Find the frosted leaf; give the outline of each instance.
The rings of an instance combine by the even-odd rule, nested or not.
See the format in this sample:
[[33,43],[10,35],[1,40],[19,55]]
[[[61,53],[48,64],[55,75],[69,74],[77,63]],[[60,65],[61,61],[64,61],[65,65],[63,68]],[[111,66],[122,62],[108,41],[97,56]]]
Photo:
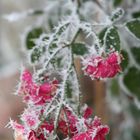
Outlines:
[[128,31],[130,31],[128,32],[136,38],[136,39],[140,39],[140,19],[138,18],[139,19],[134,19],[130,21],[125,24],[127,26],[125,26],[127,30]]
[[119,20],[123,17],[124,13],[124,10],[120,8],[117,8],[116,10],[112,12],[111,19],[114,23],[115,22]]
[[118,34],[117,28],[112,26],[113,27],[111,27],[106,30],[103,40],[104,38],[104,43],[105,51],[107,52],[120,51],[120,47],[121,45],[119,33]]
[[[85,1],[82,5],[80,9],[80,13],[84,18],[85,19],[90,23],[94,23],[93,24],[95,23],[97,26],[101,24],[99,23],[103,23],[105,25],[109,23],[110,21],[110,20],[107,15],[95,2],[89,1]],[[98,19],[97,17],[98,15]]]
[[119,80],[119,83],[120,87],[124,93],[125,94],[127,94],[125,95],[132,99],[133,103],[135,104],[138,109],[140,109],[140,102],[136,96],[134,95],[132,95],[134,94],[130,92],[130,91],[125,85],[123,81],[124,76],[120,76],[118,80]]
[[98,50],[100,49],[100,41],[98,37],[94,31],[93,32],[92,24],[84,22],[83,21],[80,25],[81,30],[82,30],[87,34],[86,37],[86,38],[90,37],[94,38],[93,39],[92,45],[95,46],[95,49]]

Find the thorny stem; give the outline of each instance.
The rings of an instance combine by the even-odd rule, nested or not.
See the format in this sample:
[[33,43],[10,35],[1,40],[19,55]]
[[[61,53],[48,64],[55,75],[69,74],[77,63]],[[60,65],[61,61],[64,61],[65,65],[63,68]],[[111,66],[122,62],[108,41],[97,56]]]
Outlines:
[[[49,63],[52,59],[61,49],[65,47],[66,46],[62,46],[58,48],[55,50],[55,51],[50,57],[45,64],[45,67],[46,69]],[[53,33],[52,39],[49,44],[50,47],[51,45],[51,44],[54,39],[59,32],[63,27],[68,25],[69,23],[66,22],[65,24],[58,29],[57,28],[54,34]]]
[[[70,52],[70,62],[65,76],[63,82],[62,87],[63,89],[61,94],[61,98],[60,102],[61,102],[57,111],[57,114],[55,122],[55,128],[54,132],[56,132],[57,127],[59,118],[61,111],[62,108],[64,104],[63,104],[65,93],[65,89],[67,80],[69,75],[71,71],[72,66],[74,69],[76,71],[76,70],[74,63],[74,57],[71,46],[72,46],[72,45],[75,41],[79,34],[81,30],[79,28],[78,30],[74,37],[73,38],[73,39],[69,45],[67,45],[71,47],[69,48]],[[75,73],[76,75],[76,77],[78,77],[76,72]],[[80,106],[78,105],[79,106],[78,109],[79,111]],[[80,94],[80,92],[78,93]],[[79,96],[80,99],[80,95]]]
[[[39,126],[45,121],[46,117],[44,117],[46,116],[51,113],[51,112],[57,108],[57,106],[56,106],[51,109],[49,109],[55,100],[58,95],[58,93],[56,93],[56,94],[53,98],[51,102],[48,104],[46,109],[44,110],[48,110],[44,112],[42,117],[42,121],[40,122]],[[45,116],[43,115],[45,114]]]
[[49,60],[45,63],[45,67],[46,69],[49,63],[56,54],[62,49],[67,46],[69,46],[74,43],[80,31],[81,30],[78,30],[74,38],[71,43],[61,47],[57,48],[54,53],[50,56]]
[[77,14],[80,14],[79,9],[81,7],[81,3],[80,0],[77,0]]
[[67,122],[68,128],[68,135],[70,138],[70,125],[67,114],[64,108],[63,106],[63,108],[65,117]]
[[70,46],[73,45],[73,44],[77,38],[80,32],[81,32],[81,28],[80,30],[79,28],[73,39],[71,43],[70,42]]
[[[64,77],[62,87],[62,91],[59,92],[61,92],[60,96],[61,94],[60,104],[53,108],[53,110],[57,108],[57,112],[56,115],[57,115],[55,119],[55,125],[54,123],[55,128],[54,129],[54,134],[57,130],[58,122],[61,111],[61,108],[62,110],[64,104],[62,103],[64,102],[65,90],[67,80],[70,73],[71,68],[72,68],[73,66],[76,77],[77,85],[80,85],[79,84],[78,75],[76,71],[76,68],[74,62],[74,56],[72,52],[72,48],[71,47],[75,41],[81,30],[82,29],[78,29],[78,30],[70,44],[63,46],[62,46],[58,48],[52,53],[50,57],[46,62],[44,67],[44,71],[43,72],[45,71],[48,66],[50,62],[59,51],[65,47],[68,47],[69,45],[70,49],[69,47],[70,53],[70,62],[68,68]],[[80,95],[80,91],[79,86],[78,86],[79,92],[79,101],[78,110],[78,114],[80,111],[80,100],[81,96]],[[50,109],[47,113],[49,113],[47,114],[51,113],[51,111]],[[43,119],[44,121],[46,117],[44,117]],[[43,121],[42,120],[40,124],[42,124]],[[57,30],[56,32],[58,32]],[[68,122],[68,119],[67,120]]]
[[75,36],[70,44],[67,44],[63,46],[57,48],[51,55],[49,59],[45,62],[44,67],[42,72],[41,70],[41,74],[45,72],[46,72],[46,68],[47,68],[50,62],[54,57],[58,52],[59,54],[59,50],[60,51],[64,48],[70,46],[71,46],[71,43],[72,45],[75,41],[75,40],[80,32],[80,30],[78,30]]
[[[71,71],[72,61],[71,55],[70,57],[70,60],[68,68],[64,75],[64,77],[62,85],[61,97],[59,107],[57,110],[57,114],[55,115],[57,115],[55,121],[55,126],[54,124],[55,128],[54,132],[56,132],[57,126],[58,126],[58,122],[62,107],[63,107],[63,103],[65,94],[65,89],[67,80]],[[70,55],[72,53],[71,47],[69,50],[70,50]]]
[[47,68],[49,64],[49,63],[54,57],[63,47],[60,47],[55,50],[55,51],[50,57],[45,64],[45,68]]
[[[74,62],[74,56],[72,52],[72,48],[68,48],[70,49],[70,62],[67,70],[66,75],[64,78],[62,86],[63,88],[61,95],[61,101],[60,99],[61,103],[60,102],[59,106],[54,107],[54,108],[46,112],[47,114],[52,113],[50,112],[54,110],[58,107],[57,112],[56,120],[55,121],[55,128],[54,132],[56,132],[57,127],[60,114],[61,110],[63,106],[63,104],[65,93],[65,89],[67,80],[70,73],[70,71],[73,65],[73,67],[75,72],[76,78],[77,76],[76,80],[77,78],[77,83],[79,83],[78,80],[78,78]],[[64,47],[60,47],[56,49],[54,53],[50,56],[49,60],[45,63],[45,68],[46,68],[51,60],[60,50],[64,48]],[[72,47],[71,46],[75,41],[81,30],[79,29],[75,35],[73,39],[70,44],[66,45],[65,47],[68,46]],[[78,113],[80,109],[80,96],[79,94],[79,98]],[[43,124],[42,123],[46,118],[45,116],[39,125]],[[51,106],[53,101],[55,100],[53,100],[49,106]],[[79,93],[80,95],[80,91],[79,89]],[[54,99],[57,97],[52,98]]]

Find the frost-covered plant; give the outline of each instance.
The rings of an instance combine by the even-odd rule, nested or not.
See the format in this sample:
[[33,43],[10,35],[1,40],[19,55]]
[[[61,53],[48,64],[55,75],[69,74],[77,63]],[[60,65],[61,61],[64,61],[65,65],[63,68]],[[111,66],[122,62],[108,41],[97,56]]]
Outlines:
[[[30,15],[39,14],[37,15],[44,14],[39,19],[39,25],[32,29],[28,30],[25,41],[26,48],[28,51],[29,60],[32,65],[34,71],[32,74],[28,69],[24,68],[21,73],[20,82],[18,87],[17,94],[23,97],[24,102],[28,105],[21,116],[21,123],[11,120],[10,124],[14,131],[15,140],[51,140],[55,139],[76,140],[105,140],[105,136],[109,133],[109,127],[105,125],[102,125],[100,119],[96,116],[92,120],[92,110],[88,107],[83,107],[81,100],[81,90],[80,88],[78,74],[74,60],[78,57],[80,57],[84,73],[93,79],[104,80],[111,78],[113,78],[122,71],[121,63],[124,59],[121,46],[121,41],[119,32],[119,28],[126,27],[136,38],[140,39],[140,34],[135,27],[140,26],[140,19],[136,19],[130,20],[124,24],[125,23],[119,23],[120,19],[124,16],[124,10],[118,8],[108,16],[101,6],[99,1],[70,0],[50,1],[44,10],[31,11],[22,14],[22,16],[16,15],[16,19]],[[10,16],[6,16],[7,19],[12,19],[12,15]],[[138,99],[133,96],[135,104]],[[46,23],[47,26],[42,26]],[[56,26],[52,28],[55,24]],[[139,69],[138,64],[137,67]]]

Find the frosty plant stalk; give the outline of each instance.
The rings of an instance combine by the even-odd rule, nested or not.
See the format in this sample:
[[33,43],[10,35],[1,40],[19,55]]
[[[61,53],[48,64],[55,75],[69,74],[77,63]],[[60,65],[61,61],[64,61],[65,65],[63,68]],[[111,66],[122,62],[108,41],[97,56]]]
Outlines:
[[[84,2],[70,0],[66,1],[61,0],[61,4],[57,1],[49,1],[48,6],[40,13],[44,15],[52,11],[53,11],[55,6],[62,6],[61,21],[52,29],[46,33],[42,26],[38,26],[30,30],[26,35],[25,40],[25,44],[30,62],[33,66],[34,72],[32,72],[26,68],[21,71],[20,82],[16,94],[22,97],[27,106],[20,118],[21,122],[10,120],[9,125],[13,128],[15,140],[105,140],[106,135],[109,133],[109,126],[101,124],[101,120],[96,116],[93,117],[93,112],[91,108],[81,103],[81,98],[82,96],[80,88],[78,74],[74,60],[78,57],[81,59],[82,69],[86,75],[90,76],[91,79],[98,80],[112,78],[122,71],[120,65],[123,58],[121,54],[121,44],[116,21],[122,19],[124,11],[119,8],[109,17],[105,12],[106,22],[88,21],[87,17],[91,15],[84,15]],[[101,8],[98,12],[103,12]],[[100,29],[96,30],[97,25]]]

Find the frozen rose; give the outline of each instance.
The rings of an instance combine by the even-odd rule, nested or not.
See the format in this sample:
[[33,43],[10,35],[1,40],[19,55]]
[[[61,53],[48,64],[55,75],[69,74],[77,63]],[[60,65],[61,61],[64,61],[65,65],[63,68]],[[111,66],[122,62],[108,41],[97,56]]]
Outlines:
[[91,124],[91,126],[87,131],[76,134],[71,140],[105,140],[105,136],[109,133],[109,127],[106,125],[102,125],[100,119],[97,117],[96,116]]
[[40,85],[35,83],[33,80],[32,74],[31,74],[29,70],[24,70],[21,75],[21,79],[20,77],[21,82],[19,86],[18,94],[23,96],[25,102],[27,103],[30,102],[28,103],[33,103],[37,105],[41,105],[45,103],[52,98],[56,90],[56,89],[58,82],[57,80],[53,81],[51,82],[53,83],[45,82],[44,83]]
[[109,78],[111,78],[117,75],[121,70],[120,64],[121,62],[121,55],[117,52],[112,52],[114,53],[110,53],[107,57],[96,56],[98,57],[92,57],[88,58],[84,67],[84,69],[85,73],[91,77],[93,79]]

